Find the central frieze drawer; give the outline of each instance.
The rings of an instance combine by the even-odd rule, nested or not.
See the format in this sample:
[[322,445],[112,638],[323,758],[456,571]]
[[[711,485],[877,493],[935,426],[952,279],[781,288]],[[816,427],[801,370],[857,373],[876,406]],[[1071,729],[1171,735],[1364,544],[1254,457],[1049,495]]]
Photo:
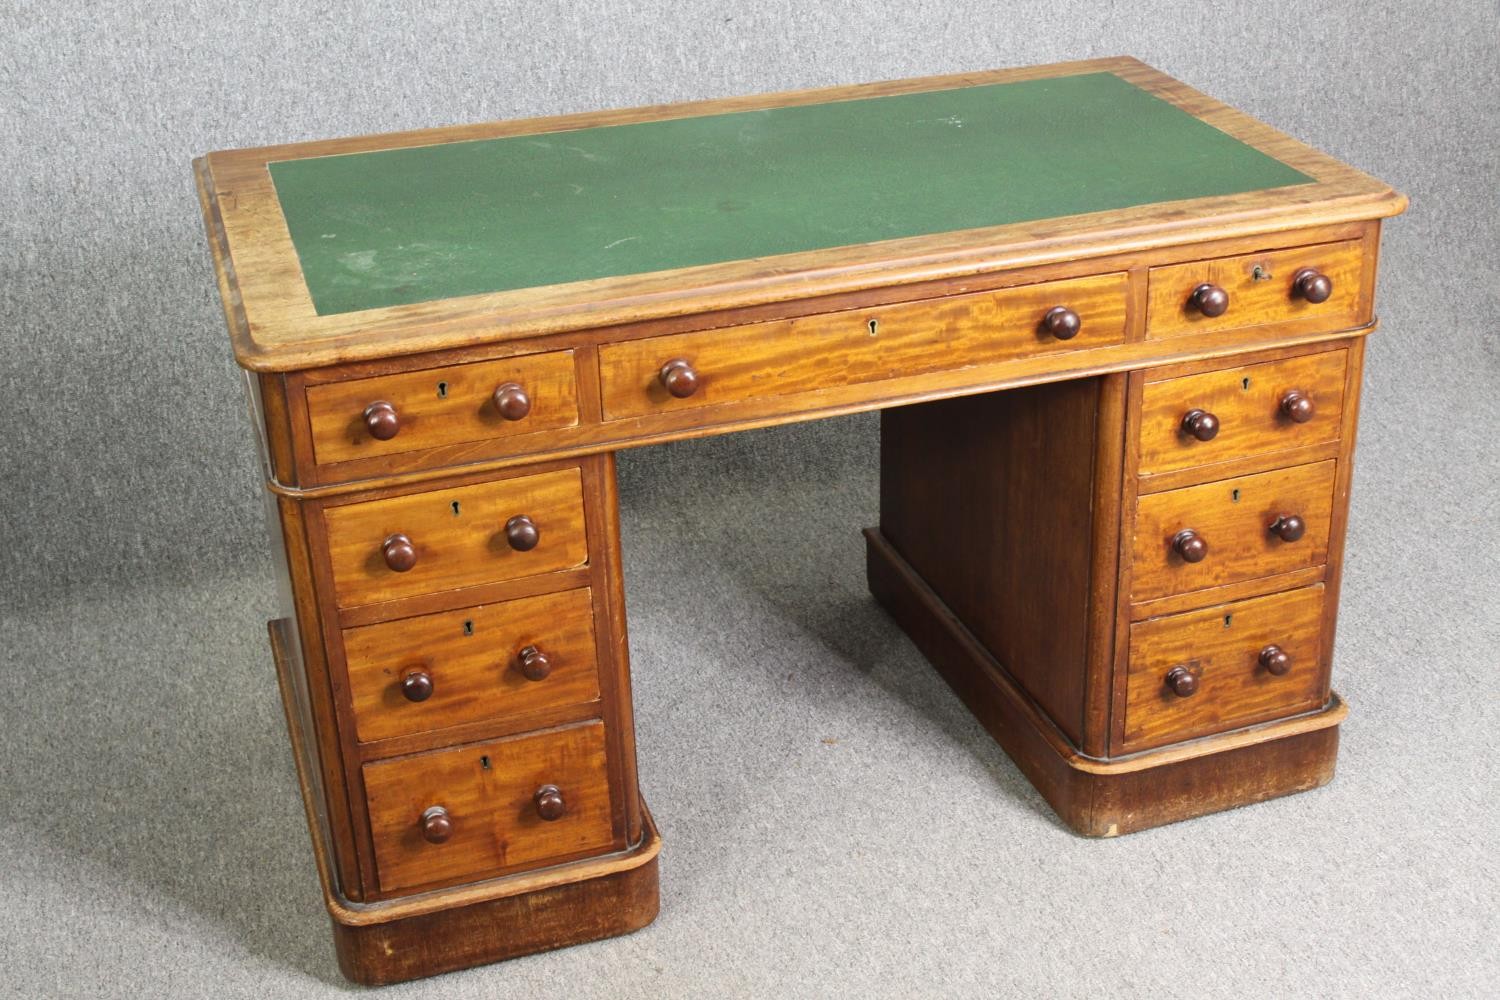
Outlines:
[[1116,273],[960,295],[610,344],[599,351],[604,417],[611,420],[813,391],[1123,343],[1125,335],[1126,275]]

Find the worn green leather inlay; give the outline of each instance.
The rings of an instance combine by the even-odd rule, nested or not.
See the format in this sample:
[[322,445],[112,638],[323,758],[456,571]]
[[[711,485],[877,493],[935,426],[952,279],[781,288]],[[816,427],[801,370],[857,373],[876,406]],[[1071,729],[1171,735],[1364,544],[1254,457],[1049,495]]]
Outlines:
[[1041,80],[272,163],[270,169],[316,310],[331,314],[475,294],[677,268],[1307,183],[1312,179],[1111,74],[1097,73]]

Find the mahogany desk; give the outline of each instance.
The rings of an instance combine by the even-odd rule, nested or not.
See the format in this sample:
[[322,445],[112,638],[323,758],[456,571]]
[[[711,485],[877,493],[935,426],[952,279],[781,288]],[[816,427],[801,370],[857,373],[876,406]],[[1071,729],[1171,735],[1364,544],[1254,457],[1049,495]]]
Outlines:
[[1342,705],[1329,681],[1364,339],[1371,330],[1380,223],[1406,204],[1392,189],[1140,64],[1122,59],[216,153],[195,164],[228,327],[256,406],[287,604],[270,633],[341,968],[361,983],[401,980],[633,930],[656,915],[658,836],[637,784],[614,472],[618,448],[882,408],[881,524],[867,531],[869,587],[1064,820],[1083,835],[1110,836],[1317,786],[1332,778]]

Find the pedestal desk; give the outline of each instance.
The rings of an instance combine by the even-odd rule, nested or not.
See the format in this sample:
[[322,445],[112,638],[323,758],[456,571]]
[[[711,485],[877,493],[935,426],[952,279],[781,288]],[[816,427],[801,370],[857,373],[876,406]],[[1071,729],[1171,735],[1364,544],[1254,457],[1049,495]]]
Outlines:
[[1365,335],[1371,333],[1380,223],[1406,204],[1392,189],[1131,59],[1119,59],[215,153],[195,167],[234,355],[249,377],[285,588],[285,611],[269,627],[309,822],[342,970],[358,982],[386,983],[634,930],[656,915],[658,834],[638,788],[613,457],[622,448],[881,408],[880,524],[866,531],[869,588],[1069,826],[1085,836],[1116,835],[1313,787],[1331,779],[1344,706],[1329,684]]

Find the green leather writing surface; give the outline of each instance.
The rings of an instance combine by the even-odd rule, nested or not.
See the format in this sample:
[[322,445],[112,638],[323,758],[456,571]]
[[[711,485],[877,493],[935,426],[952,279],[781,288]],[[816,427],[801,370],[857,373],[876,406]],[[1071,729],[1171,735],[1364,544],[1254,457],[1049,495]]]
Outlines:
[[1307,183],[1312,179],[1109,73],[1090,74],[849,101],[277,162],[270,170],[311,297],[321,315],[475,294],[789,253]]

